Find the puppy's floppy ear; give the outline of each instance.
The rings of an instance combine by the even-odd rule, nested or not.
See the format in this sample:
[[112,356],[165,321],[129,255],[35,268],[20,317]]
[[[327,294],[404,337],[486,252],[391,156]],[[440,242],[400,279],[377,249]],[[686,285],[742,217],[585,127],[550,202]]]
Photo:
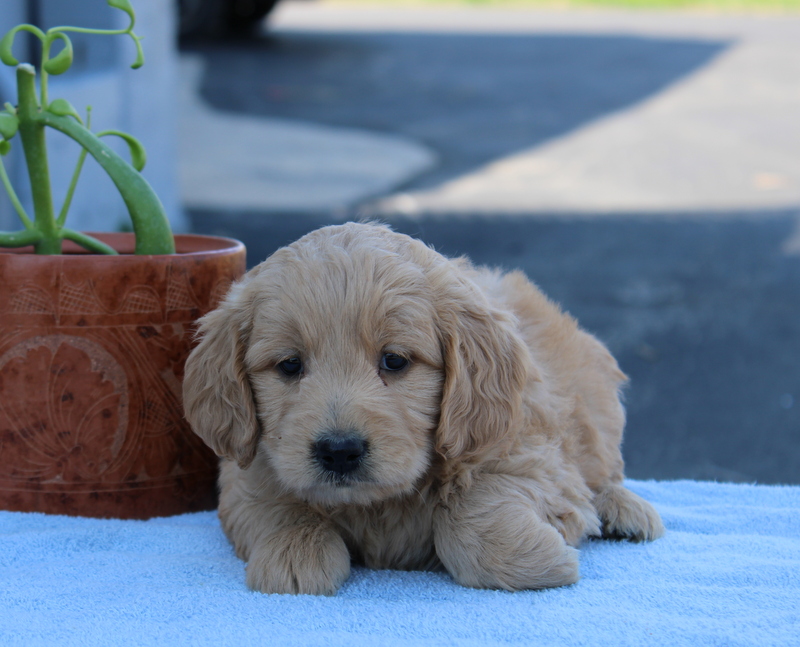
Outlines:
[[187,359],[183,385],[185,415],[195,432],[220,456],[235,460],[244,470],[255,457],[260,430],[251,388],[244,363],[252,319],[252,305],[244,294],[244,282],[234,286],[219,307],[202,318],[198,332],[200,342]]
[[476,287],[465,280],[450,291],[443,308],[439,310],[441,335],[445,366],[445,377],[436,442],[436,450],[447,459],[467,459],[481,453],[483,449],[507,440],[511,424],[518,414],[522,391],[532,367],[528,350],[516,329],[516,321],[513,315],[494,309]]

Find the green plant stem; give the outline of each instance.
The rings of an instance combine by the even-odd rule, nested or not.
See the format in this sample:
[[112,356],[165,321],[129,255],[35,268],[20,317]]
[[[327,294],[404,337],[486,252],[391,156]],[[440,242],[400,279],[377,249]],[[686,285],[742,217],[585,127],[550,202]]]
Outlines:
[[58,234],[58,227],[55,221],[46,146],[44,124],[41,118],[41,111],[36,95],[34,67],[26,64],[21,64],[17,68],[19,132],[28,168],[34,207],[34,223],[42,238],[35,245],[36,254],[61,254],[61,240]]
[[52,42],[48,37],[46,37],[42,42],[41,64],[40,69],[40,106],[42,109],[46,109],[48,102],[48,72],[44,69],[44,65],[49,59],[49,54]]
[[34,225],[25,211],[11,183],[1,156],[0,158],[0,178],[6,190],[10,200],[14,208],[26,229],[30,230],[34,228]]
[[30,230],[24,230],[16,232],[0,232],[0,247],[21,247],[31,245],[36,245],[41,239],[41,234],[38,230],[32,229]]
[[81,149],[77,163],[60,212],[56,222],[59,227],[63,227],[72,201],[77,184],[87,153],[86,149]]
[[38,117],[40,122],[56,129],[73,139],[91,154],[109,175],[119,191],[128,209],[136,238],[135,254],[170,254],[175,253],[174,241],[170,227],[162,205],[156,194],[144,178],[129,164],[101,140],[71,117],[57,116],[44,110]]
[[48,29],[48,34],[55,32],[69,32],[86,34],[105,35],[121,35],[130,33],[130,27],[126,29],[110,30],[87,28],[68,26],[60,26]]
[[[57,221],[58,227],[63,227],[68,213],[77,184],[87,153],[86,149],[81,148],[78,160],[60,212]],[[85,125],[88,130],[91,130],[91,106],[87,106],[86,113],[86,118]]]
[[108,245],[93,237],[80,232],[64,228],[60,231],[63,238],[71,240],[77,243],[88,250],[99,254],[114,255],[119,253]]

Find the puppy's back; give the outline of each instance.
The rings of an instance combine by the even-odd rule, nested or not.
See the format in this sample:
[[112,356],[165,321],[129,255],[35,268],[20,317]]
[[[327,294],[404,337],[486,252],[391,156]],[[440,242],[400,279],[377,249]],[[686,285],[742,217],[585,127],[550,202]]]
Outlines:
[[609,481],[621,481],[623,467],[619,452],[625,420],[625,413],[621,401],[621,389],[627,380],[611,353],[597,338],[580,328],[576,320],[564,312],[520,271],[505,273],[477,267],[473,276],[475,281],[495,304],[512,312],[519,320],[519,332],[530,350],[533,361],[551,387],[551,393],[562,403],[557,407],[570,419],[557,426],[559,430],[570,437],[563,439],[565,448],[573,451],[573,458],[579,465],[588,485],[594,489]]

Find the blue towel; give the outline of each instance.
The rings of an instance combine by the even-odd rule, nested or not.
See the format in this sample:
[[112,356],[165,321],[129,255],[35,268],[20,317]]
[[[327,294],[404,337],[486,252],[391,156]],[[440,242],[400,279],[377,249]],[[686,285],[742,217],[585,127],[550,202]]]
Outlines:
[[142,521],[100,520],[0,511],[0,644],[4,647],[46,645],[152,645],[160,647],[176,645],[317,645],[321,646],[448,645],[659,645],[700,647],[707,645],[800,645],[800,487],[751,486],[692,482],[631,482],[627,485],[653,503],[661,513],[668,533],[651,544],[589,540],[581,549],[581,580],[571,587],[514,593],[466,589],[454,583],[446,573],[375,571],[357,567],[336,597],[266,595],[249,591],[244,583],[244,564],[234,556],[213,511]]

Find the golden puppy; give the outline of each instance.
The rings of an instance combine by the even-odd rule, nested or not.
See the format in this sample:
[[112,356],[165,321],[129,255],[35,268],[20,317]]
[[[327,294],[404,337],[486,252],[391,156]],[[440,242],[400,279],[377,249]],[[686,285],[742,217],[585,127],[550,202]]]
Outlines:
[[620,445],[625,418],[618,391],[625,377],[605,347],[550,301],[519,272],[504,274],[443,257],[422,243],[383,226],[351,223],[319,229],[277,252],[235,284],[220,307],[201,320],[199,344],[188,359],[184,384],[185,411],[195,431],[222,457],[219,514],[225,531],[247,566],[247,585],[263,592],[333,594],[349,576],[351,560],[373,568],[430,569],[444,566],[457,582],[467,586],[514,590],[567,585],[579,579],[577,545],[588,535],[650,541],[664,532],[658,513],[648,503],[624,487]]

